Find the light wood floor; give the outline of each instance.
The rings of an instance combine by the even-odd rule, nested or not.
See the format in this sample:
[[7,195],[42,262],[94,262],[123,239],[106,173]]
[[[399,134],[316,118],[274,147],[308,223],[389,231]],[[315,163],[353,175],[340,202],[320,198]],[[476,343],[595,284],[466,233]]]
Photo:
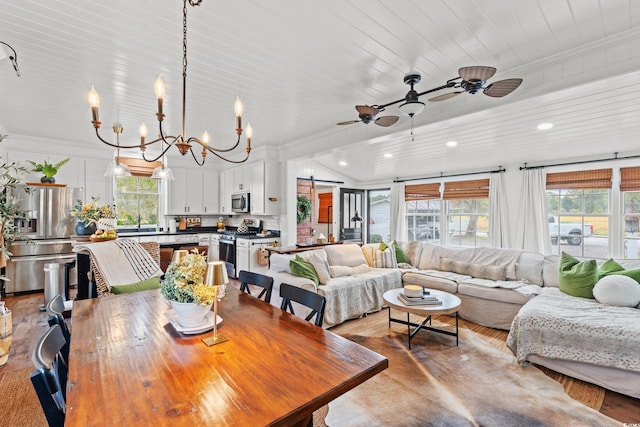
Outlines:
[[[6,297],[6,304],[12,311],[14,328],[13,333],[13,340],[9,360],[5,366],[0,369],[0,381],[7,372],[32,366],[31,361],[31,353],[39,336],[48,328],[46,313],[39,310],[44,298],[43,293],[34,293]],[[604,399],[600,412],[623,423],[640,423],[640,400],[606,390]],[[384,321],[374,322],[366,322],[370,330],[362,330],[363,322],[349,321],[335,327],[332,331],[341,334],[375,335],[387,331],[386,312],[380,312],[369,316],[379,316],[384,317]],[[503,346],[507,335],[507,331],[500,331],[476,325],[461,319],[460,326],[479,332],[486,338],[495,342],[498,347]],[[552,378],[559,380],[560,375],[553,372],[545,372]],[[274,295],[272,301],[274,305],[278,304],[279,297]],[[238,282],[233,280],[232,285],[239,287]]]

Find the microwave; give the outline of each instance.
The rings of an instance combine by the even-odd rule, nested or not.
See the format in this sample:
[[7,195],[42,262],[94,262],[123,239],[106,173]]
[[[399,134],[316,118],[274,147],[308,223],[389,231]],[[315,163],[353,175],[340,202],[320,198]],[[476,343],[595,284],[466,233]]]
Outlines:
[[237,194],[232,194],[231,207],[232,212],[241,213],[250,213],[250,193],[235,193]]

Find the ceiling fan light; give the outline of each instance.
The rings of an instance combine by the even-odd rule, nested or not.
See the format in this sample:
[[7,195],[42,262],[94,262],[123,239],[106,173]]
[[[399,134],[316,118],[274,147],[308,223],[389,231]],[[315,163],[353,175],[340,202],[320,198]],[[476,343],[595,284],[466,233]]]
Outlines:
[[492,77],[496,73],[496,68],[492,67],[482,66],[472,66],[468,67],[464,67],[459,69],[459,74],[462,79],[468,81],[485,81]]
[[409,102],[405,102],[399,106],[400,111],[404,114],[411,117],[422,112],[425,106],[424,102],[416,101]]

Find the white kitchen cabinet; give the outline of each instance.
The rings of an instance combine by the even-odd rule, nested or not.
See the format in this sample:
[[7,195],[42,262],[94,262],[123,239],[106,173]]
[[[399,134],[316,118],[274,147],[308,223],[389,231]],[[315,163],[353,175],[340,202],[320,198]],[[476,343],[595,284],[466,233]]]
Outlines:
[[236,238],[236,276],[238,276],[240,271],[250,271],[250,254],[252,245],[250,239]]
[[279,192],[280,183],[279,176],[279,169],[278,162],[268,160],[257,162],[252,164],[252,186],[251,197],[252,201],[251,214],[277,215],[280,213],[279,206],[280,197]]
[[217,172],[200,169],[192,169],[172,168],[175,180],[170,183],[169,194],[169,214],[195,214],[218,213],[219,208],[218,201],[218,177]]
[[202,199],[203,203],[203,213],[220,213],[219,195],[219,176],[218,171],[212,170],[203,170],[203,195]]
[[217,233],[213,233],[210,237],[209,251],[208,260],[211,261],[218,261],[220,260],[219,255],[219,236]]
[[222,213],[228,214],[232,213],[231,206],[231,196],[233,193],[233,177],[234,173],[233,169],[228,169],[221,172],[220,175],[219,192],[220,196],[219,198],[220,202],[219,206],[221,214]]

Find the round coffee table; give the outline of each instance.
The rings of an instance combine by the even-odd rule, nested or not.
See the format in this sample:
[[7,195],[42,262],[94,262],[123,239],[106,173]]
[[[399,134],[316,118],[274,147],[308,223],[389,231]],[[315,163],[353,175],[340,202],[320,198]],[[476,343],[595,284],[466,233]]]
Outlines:
[[[391,322],[407,325],[408,335],[408,346],[411,350],[411,340],[416,333],[423,329],[456,337],[456,345],[458,345],[458,311],[461,305],[461,300],[455,295],[442,291],[429,289],[429,295],[437,298],[443,304],[431,305],[406,305],[399,299],[399,295],[404,292],[404,288],[395,288],[384,293],[383,298],[388,307],[389,327],[391,326]],[[455,313],[455,332],[431,326],[431,320],[433,315],[443,315]],[[407,312],[407,320],[397,319],[391,317],[391,308],[403,312]],[[423,321],[419,324],[410,321],[410,314],[413,314],[426,317]],[[415,328],[412,332],[411,327]]]

